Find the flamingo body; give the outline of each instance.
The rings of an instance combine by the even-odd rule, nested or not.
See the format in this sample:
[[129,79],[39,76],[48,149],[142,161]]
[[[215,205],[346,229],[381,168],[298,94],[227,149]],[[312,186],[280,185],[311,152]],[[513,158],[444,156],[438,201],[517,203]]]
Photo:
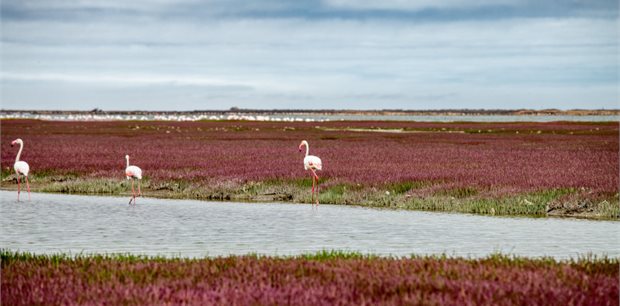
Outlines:
[[135,178],[136,179],[142,179],[142,171],[139,167],[131,165],[126,168],[125,172],[127,179]]
[[28,176],[29,170],[29,166],[26,162],[22,161],[16,161],[14,165],[14,169],[16,173],[26,176]]
[[306,170],[311,169],[318,170],[322,170],[322,162],[320,158],[316,156],[310,155],[309,155],[304,158],[303,163],[304,161],[304,169]]

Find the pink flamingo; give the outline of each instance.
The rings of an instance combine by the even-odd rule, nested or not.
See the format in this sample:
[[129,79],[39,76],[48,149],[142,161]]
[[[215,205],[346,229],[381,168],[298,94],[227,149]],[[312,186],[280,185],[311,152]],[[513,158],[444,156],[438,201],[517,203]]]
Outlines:
[[[134,183],[135,179],[141,180],[142,178],[142,171],[139,167],[132,165],[129,164],[129,155],[125,155],[126,160],[126,164],[127,166],[125,170],[126,178],[132,180],[132,199],[130,199],[129,204],[131,204],[133,200],[135,206],[136,202],[136,196],[134,187]],[[138,196],[141,196],[140,183],[139,181],[138,188]]]
[[18,186],[17,200],[19,201],[20,189],[20,174],[24,176],[26,181],[28,193],[28,198],[30,201],[30,190],[28,178],[29,170],[29,165],[25,162],[19,160],[23,149],[23,140],[19,138],[11,142],[11,146],[18,144],[21,146],[17,154],[14,166],[15,171],[17,176]]
[[306,148],[306,152],[305,157],[303,161],[305,170],[311,170],[312,174],[311,178],[313,183],[312,190],[312,202],[314,202],[314,198],[315,182],[316,181],[317,194],[316,201],[317,207],[319,203],[318,194],[318,182],[319,178],[314,170],[322,170],[322,162],[320,158],[312,155],[308,155],[309,151],[309,146],[307,141],[303,140],[299,146],[299,151],[302,152],[302,148],[305,144]]

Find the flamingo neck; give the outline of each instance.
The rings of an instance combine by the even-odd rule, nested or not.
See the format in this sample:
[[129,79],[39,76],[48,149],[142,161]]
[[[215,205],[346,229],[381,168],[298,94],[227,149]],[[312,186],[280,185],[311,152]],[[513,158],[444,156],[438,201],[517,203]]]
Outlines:
[[306,149],[306,151],[305,156],[308,156],[309,152],[309,144],[305,143]]
[[19,162],[20,158],[23,148],[23,144],[24,143],[20,142],[20,148],[17,154],[15,162],[17,162],[15,163]]
[[129,166],[129,157],[127,157],[126,160],[126,168],[130,167]]

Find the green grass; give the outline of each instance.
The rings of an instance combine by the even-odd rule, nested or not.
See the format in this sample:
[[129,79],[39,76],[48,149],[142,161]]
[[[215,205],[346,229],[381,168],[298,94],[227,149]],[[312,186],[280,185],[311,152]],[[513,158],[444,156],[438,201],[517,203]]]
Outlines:
[[582,266],[585,270],[592,272],[597,269],[596,265],[616,266],[620,264],[620,257],[598,256],[590,254],[580,255],[576,257],[562,260],[557,260],[551,257],[525,257],[497,252],[481,258],[453,256],[444,253],[427,255],[412,254],[407,256],[379,256],[375,254],[340,250],[324,250],[296,255],[285,255],[275,256],[250,253],[243,255],[233,255],[197,258],[188,258],[177,256],[165,256],[139,255],[127,253],[91,254],[79,253],[75,254],[65,253],[37,254],[30,252],[0,248],[0,259],[3,267],[16,262],[29,262],[34,264],[57,263],[72,261],[88,261],[93,262],[112,261],[132,263],[141,262],[161,262],[198,261],[213,258],[240,257],[263,258],[297,259],[316,260],[321,261],[343,259],[401,259],[405,258],[414,259],[433,259],[437,260],[460,259],[466,259],[500,265],[508,264],[518,266],[522,263],[530,263],[534,262],[543,265],[561,262]]
[[475,195],[479,193],[478,192],[475,188],[471,187],[459,187],[457,188],[442,190],[436,194],[442,196],[452,197],[460,199],[467,198]]
[[326,189],[319,190],[319,198],[320,202],[325,203],[335,204],[340,203],[342,199],[346,198],[348,192],[347,189],[347,185],[343,184],[337,184],[339,185],[332,186]]
[[131,189],[131,182],[125,180],[103,179],[96,178],[98,179],[77,179],[60,182],[54,182],[44,185],[40,191],[47,192],[77,194],[109,194],[111,195],[124,193]]
[[433,183],[432,182],[426,181],[407,181],[405,182],[395,183],[387,185],[385,188],[389,191],[394,194],[404,194],[408,192],[413,189],[418,189],[424,187],[429,186]]
[[497,199],[484,198],[478,199],[461,199],[452,197],[438,196],[440,197],[422,198],[413,198],[409,201],[403,204],[403,208],[417,210],[425,210],[470,213],[476,214],[495,215],[542,216],[546,216],[546,204],[542,203],[537,203],[529,204],[523,201],[521,197],[509,197]]
[[[598,210],[600,211],[600,215],[604,218],[609,219],[620,219],[620,206],[618,202],[619,201],[611,201],[604,200],[598,203]],[[618,196],[614,196],[616,200],[618,199]]]

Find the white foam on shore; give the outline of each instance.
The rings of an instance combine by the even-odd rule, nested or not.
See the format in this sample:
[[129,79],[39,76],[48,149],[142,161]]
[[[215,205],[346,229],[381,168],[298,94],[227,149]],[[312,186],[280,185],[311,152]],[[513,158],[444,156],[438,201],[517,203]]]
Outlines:
[[611,115],[468,115],[464,114],[458,115],[396,115],[346,114],[300,113],[278,114],[246,113],[223,113],[219,114],[209,113],[180,113],[176,114],[168,113],[137,114],[77,113],[67,113],[57,114],[22,111],[0,111],[0,119],[30,119],[50,121],[199,121],[203,120],[220,121],[253,121],[276,122],[316,122],[339,121],[405,121],[428,122],[542,122],[565,121],[578,122],[582,121],[593,122],[620,122],[620,117]]
[[323,118],[312,118],[297,116],[273,116],[253,114],[224,114],[220,115],[206,114],[183,114],[179,115],[175,114],[131,115],[133,114],[36,114],[25,112],[15,112],[9,113],[1,112],[0,119],[30,119],[50,121],[198,121],[205,120],[228,121],[264,121],[287,122],[324,122],[330,120]]

